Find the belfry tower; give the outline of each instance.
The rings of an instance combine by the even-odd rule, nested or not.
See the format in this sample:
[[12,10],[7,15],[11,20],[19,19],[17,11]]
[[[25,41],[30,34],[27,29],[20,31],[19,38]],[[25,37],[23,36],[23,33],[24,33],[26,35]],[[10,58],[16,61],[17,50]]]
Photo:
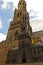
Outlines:
[[[20,0],[18,4],[18,9],[15,9],[14,14],[13,21],[11,21],[10,26],[8,31],[7,40],[8,40],[16,46],[20,45],[24,43],[28,44],[26,43],[31,44],[31,37],[32,29],[29,22],[29,15],[26,9],[26,2],[24,0]],[[19,45],[19,43],[20,43],[20,44]]]
[[[24,0],[20,0],[18,4],[18,9],[15,9],[14,14],[13,21],[11,21],[10,26],[8,31],[7,40],[8,41],[12,44],[13,44],[13,49],[8,52],[7,60],[6,63],[12,63],[10,64],[16,63],[20,63],[28,61],[27,62],[29,61],[28,58],[29,57],[31,57],[27,55],[27,53],[29,50],[28,49],[30,48],[31,44],[31,39],[32,29],[29,22],[29,15],[26,9],[26,2]],[[28,52],[28,54],[29,54],[29,53]],[[12,54],[12,55],[11,56],[11,54]],[[27,58],[27,59],[26,60],[26,58]]]
[[[39,44],[34,44],[33,46],[31,42],[31,38],[32,38],[31,35],[32,35],[32,29],[29,22],[29,15],[26,9],[26,3],[25,0],[20,0],[18,4],[18,8],[17,9],[15,9],[15,11],[14,11],[14,17],[13,17],[13,20],[10,22],[10,26],[8,31],[7,37],[5,41],[3,41],[0,43],[0,64],[11,64],[12,65],[12,64],[15,64],[16,65],[17,64],[17,65],[31,65],[30,63],[32,63],[32,65],[36,65],[37,64],[37,65],[40,65],[41,62],[43,64],[42,62],[39,61],[43,61],[43,44],[40,44],[40,43]],[[33,62],[37,62],[37,63],[33,64]],[[23,63],[26,63],[26,64],[23,64]],[[39,64],[37,64],[38,62]],[[40,62],[40,63],[39,62]]]

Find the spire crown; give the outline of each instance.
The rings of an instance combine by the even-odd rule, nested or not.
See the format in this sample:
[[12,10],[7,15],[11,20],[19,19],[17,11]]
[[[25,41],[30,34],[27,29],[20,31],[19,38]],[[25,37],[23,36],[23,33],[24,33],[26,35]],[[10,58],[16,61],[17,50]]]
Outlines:
[[25,9],[26,11],[26,4],[25,0],[20,0],[18,5],[18,9]]

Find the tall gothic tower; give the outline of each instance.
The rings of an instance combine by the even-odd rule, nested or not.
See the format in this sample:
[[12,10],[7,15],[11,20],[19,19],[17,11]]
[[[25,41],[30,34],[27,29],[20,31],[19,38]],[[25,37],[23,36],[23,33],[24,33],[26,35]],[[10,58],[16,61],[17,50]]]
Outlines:
[[13,44],[13,46],[12,50],[8,51],[7,59],[6,63],[10,64],[19,63],[29,62],[30,60],[29,61],[30,57],[29,50],[31,47],[31,39],[32,29],[29,22],[29,15],[26,9],[26,2],[24,0],[20,0],[18,4],[18,9],[15,9],[13,21],[11,21],[10,26],[8,31],[7,40],[8,41],[12,44]]
[[[38,45],[38,44],[34,45],[31,44],[31,34],[32,34],[32,29],[29,22],[29,15],[26,9],[26,2],[24,0],[20,0],[18,4],[18,9],[15,9],[15,11],[14,11],[14,17],[13,17],[13,21],[11,21],[10,26],[8,32],[7,38],[6,41],[4,41],[0,43],[0,64],[3,64],[4,63],[4,64],[18,64],[19,65],[19,64],[22,65],[22,63],[27,63],[28,65],[32,62],[33,63],[33,62],[37,62],[37,61],[40,62],[40,61],[43,61],[43,45]],[[29,64],[28,64],[29,63]],[[42,63],[43,64],[43,63]],[[26,65],[26,64],[25,64]],[[33,65],[33,64],[32,65]]]
[[29,22],[29,15],[26,9],[26,2],[24,0],[20,0],[18,4],[18,9],[15,9],[14,13],[14,17],[12,22],[11,20],[10,26],[8,31],[7,40],[8,40],[12,43],[10,44],[15,44],[13,45],[17,47],[19,44],[19,46],[25,44],[27,44],[27,46],[31,44],[31,37],[32,29]]

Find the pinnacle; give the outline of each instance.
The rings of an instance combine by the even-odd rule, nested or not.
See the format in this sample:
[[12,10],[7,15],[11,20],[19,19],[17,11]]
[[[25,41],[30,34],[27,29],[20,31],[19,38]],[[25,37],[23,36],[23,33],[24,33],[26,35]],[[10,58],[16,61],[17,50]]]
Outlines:
[[20,0],[22,1],[24,0]]

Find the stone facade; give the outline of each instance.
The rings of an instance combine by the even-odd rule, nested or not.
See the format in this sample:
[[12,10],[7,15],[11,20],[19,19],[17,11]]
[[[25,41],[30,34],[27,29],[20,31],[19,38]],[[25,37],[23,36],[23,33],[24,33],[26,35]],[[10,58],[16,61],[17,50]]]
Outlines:
[[35,32],[33,32],[31,36],[31,39],[35,39],[34,40],[35,43],[39,43],[39,42],[43,44],[41,41],[41,37],[43,37],[43,30]]
[[35,45],[32,45],[31,40],[32,33],[32,29],[29,22],[29,15],[26,9],[26,2],[24,0],[20,0],[18,4],[18,9],[15,9],[14,14],[13,20],[11,21],[10,25],[7,36],[6,40],[0,43],[0,64],[13,64],[24,63],[37,62],[35,61],[39,62],[37,61],[43,61],[43,45],[37,45],[39,44]]
[[[6,40],[2,42],[0,42],[0,65],[1,63],[4,64],[6,63],[8,50],[11,50],[12,49],[20,46],[20,48],[22,44],[23,45],[22,43],[29,42],[30,45],[31,43],[31,37],[32,29],[29,22],[29,15],[27,11],[26,10],[26,2],[24,0],[20,0],[18,4],[18,9],[15,9],[14,14],[13,21],[11,21],[10,25],[7,36]],[[26,45],[25,43],[25,47],[27,45],[28,47],[28,43]],[[22,40],[22,38],[23,38],[23,39]],[[20,44],[20,45],[19,46],[19,44]],[[4,60],[1,60],[2,59]]]
[[13,50],[8,51],[7,58],[6,64],[7,63],[8,64],[12,64],[25,63],[31,63],[43,61],[43,46],[39,45],[32,45],[29,49],[29,47],[15,48],[11,49]]
[[[27,59],[28,58],[28,55],[26,51],[28,50],[28,47],[30,47],[31,44],[31,34],[32,34],[32,29],[29,22],[29,15],[26,9],[26,2],[24,0],[20,0],[18,4],[18,9],[15,9],[15,12],[14,12],[14,18],[13,18],[13,21],[11,22],[11,24],[10,24],[10,28],[9,27],[8,36],[7,36],[7,40],[9,40],[10,39],[11,41],[14,41],[14,45],[15,45],[14,50],[12,50],[8,52],[8,57],[7,57],[7,60],[6,63],[8,63],[8,64],[10,63],[13,64],[13,63],[22,63],[24,61],[25,63],[27,60],[25,59],[25,54]],[[22,55],[24,58],[22,59]],[[17,48],[16,50],[15,48]],[[10,58],[12,59],[10,60]],[[11,53],[9,54],[9,53]],[[13,55],[15,55],[13,56]],[[21,61],[21,60],[23,60]],[[30,62],[28,61],[28,62]],[[12,40],[11,39],[12,39]],[[13,43],[13,42],[12,43]],[[19,53],[18,52],[19,52]],[[27,54],[27,55],[26,54]],[[11,56],[12,55],[12,56]]]

